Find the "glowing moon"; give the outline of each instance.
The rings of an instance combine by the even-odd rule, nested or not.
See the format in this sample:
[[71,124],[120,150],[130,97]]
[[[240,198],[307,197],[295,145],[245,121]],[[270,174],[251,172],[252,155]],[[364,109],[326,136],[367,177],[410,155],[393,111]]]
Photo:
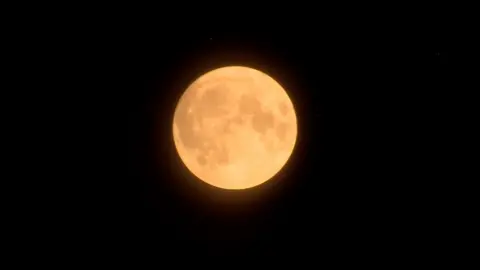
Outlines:
[[291,155],[295,145],[297,134],[297,121],[293,105],[288,95],[279,83],[264,73],[254,69],[238,66],[230,66],[217,69],[206,73],[191,84],[186,90],[178,102],[174,115],[173,124],[173,135],[176,149],[181,159],[190,172],[205,182],[217,187],[227,189],[244,189],[256,186],[265,182],[277,174],[286,163]]

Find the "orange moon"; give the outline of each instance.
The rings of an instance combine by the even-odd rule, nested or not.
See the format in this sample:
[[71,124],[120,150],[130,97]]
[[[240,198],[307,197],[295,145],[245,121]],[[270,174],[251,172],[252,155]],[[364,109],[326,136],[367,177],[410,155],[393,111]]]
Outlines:
[[251,68],[239,66],[230,66],[213,70],[203,75],[189,85],[181,97],[176,107],[173,119],[173,133],[174,141],[178,154],[188,170],[201,180],[211,185],[225,189],[246,189],[262,184],[275,176],[287,162],[293,152],[297,136],[297,120],[293,104],[287,93],[278,82],[263,72]]

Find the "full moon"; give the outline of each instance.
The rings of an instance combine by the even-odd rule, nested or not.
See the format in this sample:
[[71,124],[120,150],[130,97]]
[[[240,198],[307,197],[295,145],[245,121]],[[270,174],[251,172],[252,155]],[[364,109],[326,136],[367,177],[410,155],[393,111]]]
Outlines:
[[189,85],[181,97],[176,107],[173,119],[173,133],[174,141],[178,154],[188,170],[201,180],[211,185],[225,189],[247,189],[261,184],[273,178],[287,162],[293,152],[297,135],[297,120],[293,104],[287,93],[278,82],[263,72],[251,68],[239,66],[230,66],[213,70],[201,76]]

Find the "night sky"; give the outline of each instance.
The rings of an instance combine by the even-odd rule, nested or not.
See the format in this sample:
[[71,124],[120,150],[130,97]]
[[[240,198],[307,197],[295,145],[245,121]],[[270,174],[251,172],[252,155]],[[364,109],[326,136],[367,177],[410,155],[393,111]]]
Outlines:
[[[124,52],[130,60],[125,70],[129,81],[127,92],[128,118],[128,196],[133,202],[126,233],[132,241],[131,248],[152,261],[181,254],[190,255],[278,258],[294,257],[307,252],[331,261],[388,259],[403,260],[434,257],[442,242],[438,225],[446,204],[437,190],[444,190],[446,183],[432,176],[440,161],[442,140],[436,135],[446,114],[443,101],[448,100],[447,77],[448,51],[445,47],[442,29],[349,21],[330,27],[324,25],[287,31],[283,27],[224,31],[193,30],[174,35],[154,31],[154,26],[134,28],[131,36],[125,38],[128,45]],[[295,106],[298,122],[298,135],[296,147],[286,167],[272,181],[251,190],[239,191],[219,190],[191,177],[176,154],[172,136],[172,118],[176,103],[188,84],[206,71],[226,65],[243,65],[259,69],[271,75],[286,89]]]

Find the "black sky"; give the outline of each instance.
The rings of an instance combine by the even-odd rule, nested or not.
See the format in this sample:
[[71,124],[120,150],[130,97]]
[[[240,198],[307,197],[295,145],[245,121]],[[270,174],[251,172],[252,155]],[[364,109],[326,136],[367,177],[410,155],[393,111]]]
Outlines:
[[[289,31],[267,26],[259,30],[245,29],[226,31],[191,30],[182,34],[163,34],[152,26],[138,26],[125,39],[128,62],[126,84],[128,100],[128,181],[129,191],[126,195],[134,206],[126,233],[143,256],[153,259],[166,254],[203,254],[211,256],[288,256],[308,250],[328,258],[381,256],[385,258],[400,256],[414,258],[440,244],[435,225],[444,205],[435,192],[446,184],[431,176],[441,152],[436,134],[445,112],[441,103],[448,97],[448,52],[444,42],[444,30],[390,22],[380,23],[352,20],[335,24],[314,26]],[[299,126],[297,145],[289,162],[277,179],[251,191],[237,192],[220,191],[189,177],[176,155],[171,136],[172,115],[177,100],[190,82],[206,71],[226,65],[246,65],[269,73],[285,87],[295,104]]]

